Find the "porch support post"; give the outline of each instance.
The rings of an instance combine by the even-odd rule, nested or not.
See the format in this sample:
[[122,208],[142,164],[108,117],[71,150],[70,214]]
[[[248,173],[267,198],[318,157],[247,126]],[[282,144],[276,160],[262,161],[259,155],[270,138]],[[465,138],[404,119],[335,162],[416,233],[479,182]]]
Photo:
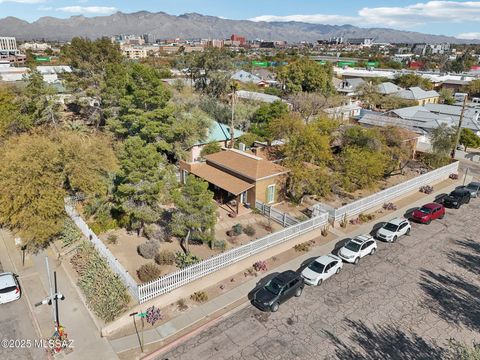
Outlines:
[[240,199],[240,195],[237,195],[236,198],[236,212],[238,216],[239,213],[239,207]]

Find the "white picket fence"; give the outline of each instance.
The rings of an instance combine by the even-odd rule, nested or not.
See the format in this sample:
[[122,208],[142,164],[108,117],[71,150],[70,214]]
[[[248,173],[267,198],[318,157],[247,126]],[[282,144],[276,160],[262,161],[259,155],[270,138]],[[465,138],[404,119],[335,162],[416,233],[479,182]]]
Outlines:
[[459,162],[455,162],[453,163],[424,174],[397,185],[351,203],[336,209],[328,207],[324,207],[320,204],[315,205],[322,209],[328,213],[331,221],[341,221],[345,216],[349,218],[360,214],[371,209],[375,208],[392,201],[397,198],[405,195],[413,191],[418,190],[422,186],[432,184],[448,178],[450,174],[458,172]]
[[284,227],[292,226],[297,224],[301,221],[299,221],[286,213],[280,211],[269,205],[267,205],[262,202],[257,200],[255,204],[256,209],[260,211],[266,217],[270,218]]
[[156,280],[138,286],[138,294],[139,302],[143,303],[156,297],[169,292],[186,284],[261,252],[267,249],[287,241],[293,238],[324,226],[328,223],[328,214],[323,214],[318,216],[266,236],[262,238],[236,248],[232,249],[170,274],[163,276]]
[[90,228],[75,210],[74,201],[69,198],[65,198],[65,208],[66,212],[83,234],[94,246],[100,254],[107,262],[113,272],[115,272],[123,283],[129,290],[133,297],[138,300],[138,286],[136,282],[127,271],[104,244]]

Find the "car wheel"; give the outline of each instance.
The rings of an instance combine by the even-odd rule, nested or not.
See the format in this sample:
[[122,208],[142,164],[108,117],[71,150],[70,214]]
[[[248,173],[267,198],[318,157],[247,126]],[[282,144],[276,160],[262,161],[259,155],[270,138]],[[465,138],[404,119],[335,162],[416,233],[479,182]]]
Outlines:
[[323,283],[323,279],[319,279],[317,283],[317,286],[319,286]]
[[271,305],[271,311],[273,312],[277,312],[279,308],[279,304],[277,303],[273,303],[275,304]]
[[376,252],[376,248],[373,248],[370,253],[370,255],[372,255]]
[[466,204],[470,204],[469,203],[471,199],[472,198],[468,198],[466,202]]
[[336,271],[336,274],[339,274],[341,272],[342,268],[340,267],[338,267]]
[[460,208],[460,204],[457,204],[455,207],[455,209],[459,209]]
[[443,213],[439,218],[439,219],[443,219],[445,217],[445,213]]
[[431,224],[431,219],[429,219],[426,224],[428,225]]
[[301,288],[297,288],[296,292],[295,293],[295,297],[300,297],[302,293],[303,289]]
[[405,234],[408,236],[410,235],[411,228],[408,228]]
[[360,259],[360,257],[357,257],[354,262],[355,265],[359,263]]
[[397,238],[397,236],[395,235],[392,240],[392,242],[396,242]]

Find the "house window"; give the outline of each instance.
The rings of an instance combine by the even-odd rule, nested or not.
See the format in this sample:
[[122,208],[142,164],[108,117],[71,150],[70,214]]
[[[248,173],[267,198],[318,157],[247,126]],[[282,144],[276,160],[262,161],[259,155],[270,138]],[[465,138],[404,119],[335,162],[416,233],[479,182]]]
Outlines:
[[275,184],[271,184],[273,185],[269,185],[267,189],[267,203],[273,203],[275,199]]

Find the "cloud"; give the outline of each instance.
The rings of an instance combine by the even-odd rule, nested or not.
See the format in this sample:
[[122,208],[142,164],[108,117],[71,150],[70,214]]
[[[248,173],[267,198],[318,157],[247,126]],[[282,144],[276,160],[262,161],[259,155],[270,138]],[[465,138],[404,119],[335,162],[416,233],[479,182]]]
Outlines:
[[257,21],[299,21],[311,23],[343,24],[384,26],[402,28],[407,28],[434,22],[445,22],[452,23],[471,22],[480,17],[480,1],[469,1],[465,2],[457,1],[430,1],[423,3],[418,3],[401,7],[380,7],[370,8],[366,7],[359,10],[356,16],[347,16],[322,14],[281,16],[265,15],[256,17],[250,20]]
[[65,7],[58,8],[55,10],[59,11],[79,14],[77,13],[84,14],[111,14],[117,11],[117,8],[113,7],[95,6],[69,6]]
[[467,33],[462,33],[457,35],[456,37],[460,39],[475,40],[480,39],[480,32],[471,32]]

